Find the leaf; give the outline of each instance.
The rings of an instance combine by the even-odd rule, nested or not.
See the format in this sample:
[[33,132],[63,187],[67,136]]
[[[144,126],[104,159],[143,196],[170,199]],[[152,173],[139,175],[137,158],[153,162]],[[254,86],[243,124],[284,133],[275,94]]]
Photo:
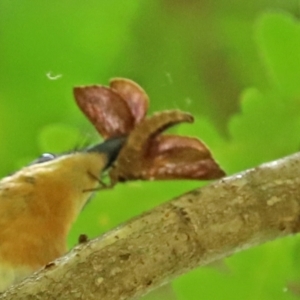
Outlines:
[[299,78],[300,76],[300,28],[299,23],[288,14],[270,13],[265,13],[259,20],[257,24],[256,36],[264,59],[270,71],[270,74],[275,83],[280,89],[282,91],[288,95],[293,96],[299,96],[300,92]]

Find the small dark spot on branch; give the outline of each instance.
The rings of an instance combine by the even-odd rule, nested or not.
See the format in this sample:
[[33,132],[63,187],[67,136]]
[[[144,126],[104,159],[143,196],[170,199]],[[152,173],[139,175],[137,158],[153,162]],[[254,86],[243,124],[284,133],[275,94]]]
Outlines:
[[281,231],[285,231],[286,229],[286,228],[285,224],[281,223],[280,225],[279,223],[279,230]]
[[146,283],[147,286],[150,286],[152,284],[152,280],[148,280]]
[[51,268],[51,267],[55,266],[55,263],[53,262],[49,262],[51,263],[46,264],[44,268],[47,269]]
[[130,258],[131,254],[130,253],[127,253],[119,255],[120,259],[123,260],[128,260]]
[[[196,196],[197,196],[201,195],[201,191],[198,189],[199,190],[195,190],[191,192],[191,195]],[[192,199],[189,198],[188,201],[191,202],[192,202]]]
[[79,234],[78,241],[79,244],[86,243],[88,240],[88,236],[85,234],[81,234],[80,236]]
[[25,179],[25,182],[32,184],[35,184],[36,182],[35,178],[31,176],[27,176],[23,179]]
[[182,219],[187,223],[190,223],[191,221],[191,220],[188,214],[185,210],[184,208],[180,207],[175,207],[175,209],[177,213],[180,217]]
[[298,233],[300,230],[300,217],[298,217],[295,221],[293,225],[292,232],[294,233]]
[[187,200],[191,205],[194,201],[194,199],[192,198],[188,198]]

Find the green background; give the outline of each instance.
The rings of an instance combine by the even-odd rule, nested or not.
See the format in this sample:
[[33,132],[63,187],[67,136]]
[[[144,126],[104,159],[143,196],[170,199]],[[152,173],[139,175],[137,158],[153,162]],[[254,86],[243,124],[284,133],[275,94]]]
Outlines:
[[[194,113],[196,124],[177,126],[176,132],[201,138],[207,143],[223,168],[230,174],[298,151],[300,143],[300,25],[299,21],[300,7],[298,0],[280,0],[276,1],[260,0],[245,1],[203,0],[126,0],[101,0],[20,1],[0,0],[0,175],[4,176],[26,164],[44,152],[64,152],[89,142],[100,140],[96,132],[77,107],[72,96],[72,86],[100,83],[106,85],[111,77],[126,77],[137,81],[149,94],[151,101],[150,112],[175,108]],[[235,255],[217,265],[195,270],[175,280],[172,284],[172,289],[157,294],[151,299],[296,299],[300,297],[299,238],[289,237]],[[91,237],[96,236],[140,213],[191,189],[207,183],[192,181],[174,182],[135,182],[117,185],[113,190],[99,192],[97,196],[82,213],[69,238],[70,247],[76,243],[79,234],[84,233]]]

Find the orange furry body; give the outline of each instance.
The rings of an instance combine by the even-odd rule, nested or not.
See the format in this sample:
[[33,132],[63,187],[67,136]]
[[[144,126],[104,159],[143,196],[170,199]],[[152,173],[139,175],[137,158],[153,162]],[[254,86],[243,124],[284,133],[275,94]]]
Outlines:
[[42,164],[37,164],[26,167],[14,174],[5,178],[0,181],[0,292],[19,280],[64,254],[67,249],[66,244],[67,236],[72,224],[89,198],[92,192],[85,191],[98,187],[97,178],[106,164],[106,155],[98,153],[73,153]]

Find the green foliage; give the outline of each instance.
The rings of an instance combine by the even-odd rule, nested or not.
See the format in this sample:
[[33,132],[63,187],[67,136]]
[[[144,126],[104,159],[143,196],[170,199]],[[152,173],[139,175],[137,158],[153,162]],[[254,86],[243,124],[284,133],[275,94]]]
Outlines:
[[46,152],[61,153],[67,149],[71,149],[77,146],[78,148],[81,143],[82,135],[81,137],[80,132],[73,127],[67,126],[63,124],[51,124],[41,129],[41,133],[38,137],[39,147],[42,151],[42,152]]
[[257,39],[265,62],[268,67],[269,73],[271,76],[272,84],[285,94],[291,97],[295,97],[299,95],[300,91],[299,81],[300,71],[300,28],[298,22],[289,15],[282,14],[279,16],[275,14],[265,14],[259,21],[257,25]]
[[[275,4],[260,0],[247,2],[218,0],[216,6],[211,6],[204,1],[174,1],[164,0],[142,1],[102,1],[90,0],[86,2],[62,0],[58,3],[34,1],[21,1],[14,7],[9,0],[0,0],[0,55],[0,116],[1,120],[0,137],[3,145],[0,149],[1,171],[3,176],[24,164],[42,152],[65,152],[81,146],[88,141],[99,139],[95,131],[76,106],[72,96],[72,87],[79,84],[106,83],[111,76],[128,77],[140,83],[149,94],[151,101],[151,112],[164,109],[177,108],[192,112],[197,119],[193,125],[181,125],[174,129],[181,134],[199,137],[207,143],[224,169],[230,174],[298,151],[300,139],[298,132],[300,127],[300,24],[293,16],[297,11],[297,1],[279,1]],[[281,299],[286,300],[295,299],[299,290],[299,242],[297,236],[280,240],[234,255],[219,266],[198,269],[175,280],[173,286],[178,299]],[[182,181],[184,182],[136,182],[118,185],[114,190],[99,192],[90,204],[84,209],[69,238],[70,247],[76,243],[79,234],[87,234],[90,238],[101,234],[132,217],[161,203],[205,183]],[[281,9],[281,12],[270,12],[270,8]]]

